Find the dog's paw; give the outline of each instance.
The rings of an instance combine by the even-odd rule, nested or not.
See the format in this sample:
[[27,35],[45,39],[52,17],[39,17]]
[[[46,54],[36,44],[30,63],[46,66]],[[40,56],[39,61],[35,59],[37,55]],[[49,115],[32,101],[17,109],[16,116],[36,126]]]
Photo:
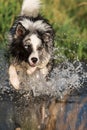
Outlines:
[[19,89],[20,82],[19,81],[17,73],[15,68],[12,64],[9,68],[9,78],[10,82],[15,89]]
[[19,84],[20,86],[19,80],[15,77],[11,77],[10,80],[10,82],[15,89],[19,89]]

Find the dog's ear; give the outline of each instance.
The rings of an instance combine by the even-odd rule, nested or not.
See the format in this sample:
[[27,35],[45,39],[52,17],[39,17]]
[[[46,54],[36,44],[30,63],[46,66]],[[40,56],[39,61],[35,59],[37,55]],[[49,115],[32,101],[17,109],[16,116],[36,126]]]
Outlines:
[[53,33],[51,32],[45,32],[43,35],[43,39],[45,43],[49,43],[47,42],[53,41]]
[[22,24],[20,23],[19,22],[16,28],[16,36],[19,37],[23,36],[26,32],[26,30]]

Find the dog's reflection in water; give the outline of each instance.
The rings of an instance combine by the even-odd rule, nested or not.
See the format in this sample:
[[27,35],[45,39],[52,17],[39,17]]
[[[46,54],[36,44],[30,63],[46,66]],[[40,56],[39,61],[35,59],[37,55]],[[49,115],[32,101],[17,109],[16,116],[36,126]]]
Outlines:
[[[30,103],[27,107],[23,107],[22,109],[22,105],[19,109],[18,112],[20,123],[21,128],[19,129],[28,130],[26,129],[35,130],[57,130],[59,129],[64,130],[68,130],[70,126],[71,128],[71,130],[83,130],[85,127],[87,130],[87,125],[86,127],[87,121],[87,109],[85,107],[87,106],[86,101],[87,103],[87,99],[85,96],[81,101],[79,97],[78,96],[78,101],[76,101],[77,99],[77,97],[74,97],[74,101],[70,100],[70,97],[65,97],[64,100],[58,101],[54,99],[53,98],[50,102],[42,101],[39,99],[38,98],[36,102],[32,103],[34,104]],[[37,102],[38,101],[40,102]]]
[[81,97],[77,96],[73,96],[73,100],[72,97],[65,97],[60,101],[44,96],[43,98],[42,96],[34,98],[30,97],[26,99],[25,95],[20,95],[20,97],[18,92],[18,95],[16,94],[17,97],[12,101],[4,101],[4,100],[0,102],[0,130],[28,130],[26,129],[33,130],[57,130],[59,129],[64,130],[68,130],[70,126],[71,130],[86,130],[87,128],[87,97],[85,96]]

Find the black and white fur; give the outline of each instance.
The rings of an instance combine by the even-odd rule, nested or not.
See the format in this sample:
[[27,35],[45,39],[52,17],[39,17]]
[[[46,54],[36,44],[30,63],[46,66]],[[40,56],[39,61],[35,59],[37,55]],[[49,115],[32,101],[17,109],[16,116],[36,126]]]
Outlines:
[[21,64],[25,62],[26,66],[28,66],[27,68],[27,72],[29,75],[35,72],[36,69],[40,69],[41,72],[46,76],[51,68],[51,62],[53,45],[53,41],[54,35],[52,26],[48,23],[48,21],[39,15],[39,11],[41,4],[39,0],[24,0],[23,2],[21,14],[15,21],[13,24],[13,25],[10,30],[9,38],[10,42],[10,51],[12,58],[11,64],[9,68],[9,73],[10,81],[14,88],[18,89],[19,87],[20,81],[18,80],[18,76],[16,72],[16,65],[18,64],[22,65]]

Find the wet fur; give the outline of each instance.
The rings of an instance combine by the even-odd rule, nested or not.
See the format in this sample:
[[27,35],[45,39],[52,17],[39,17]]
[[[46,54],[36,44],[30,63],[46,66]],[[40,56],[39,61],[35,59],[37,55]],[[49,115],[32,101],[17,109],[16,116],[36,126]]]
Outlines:
[[[42,17],[39,15],[35,17],[31,16],[23,16],[25,15],[17,17],[13,24],[13,25],[10,30],[9,37],[10,47],[9,49],[11,58],[10,59],[9,76],[10,82],[15,89],[19,89],[20,83],[20,78],[17,72],[19,65],[21,69],[25,70],[26,67],[26,72],[29,76],[30,75],[36,71],[38,69],[40,69],[41,73],[45,76],[49,73],[52,67],[52,62],[53,46],[54,32],[52,27],[47,20]],[[33,64],[31,60],[33,58],[37,58],[37,63]],[[36,66],[33,67],[31,66],[32,64]],[[34,44],[36,44],[36,49],[34,45]],[[31,41],[36,41],[34,42]],[[27,41],[29,42],[26,42]]]

